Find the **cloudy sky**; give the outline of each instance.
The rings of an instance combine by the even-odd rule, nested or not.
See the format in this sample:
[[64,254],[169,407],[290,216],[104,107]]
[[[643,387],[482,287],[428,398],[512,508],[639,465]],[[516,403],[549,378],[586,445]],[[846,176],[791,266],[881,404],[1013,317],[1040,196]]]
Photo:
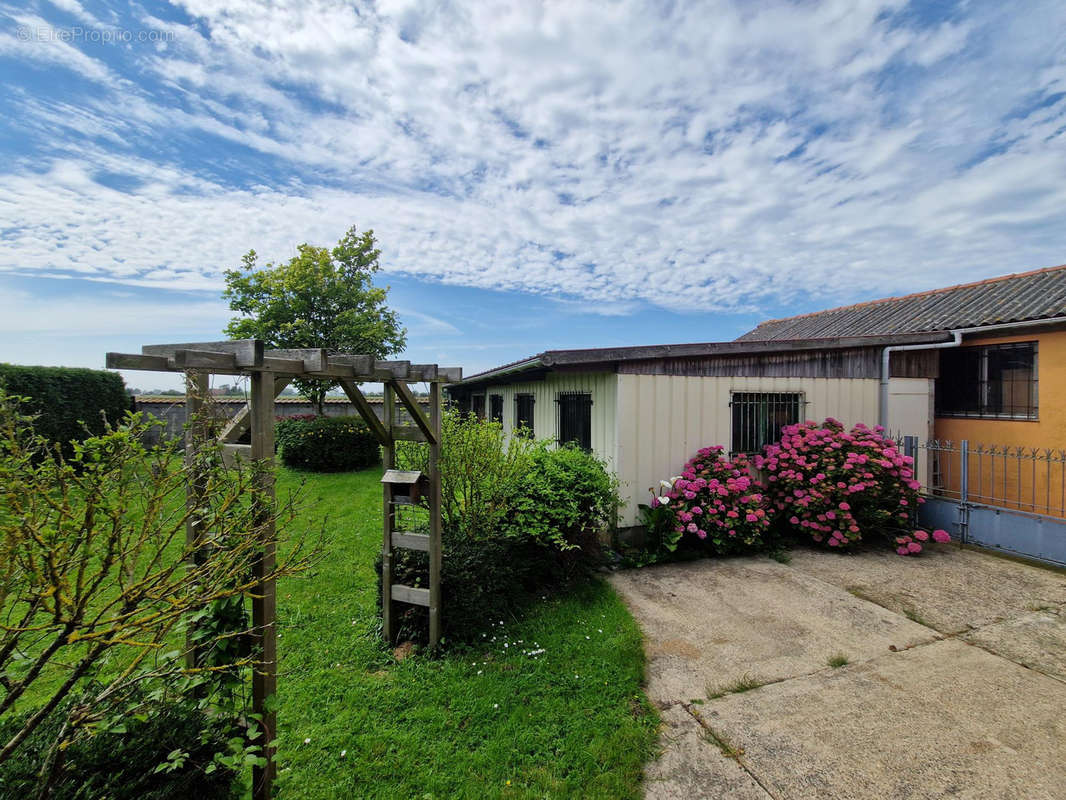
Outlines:
[[[100,4],[67,0],[0,2],[0,361],[101,366],[106,350],[136,351],[142,343],[218,338],[230,313],[219,298],[222,273],[253,247],[264,260],[288,258],[298,243],[333,244],[350,225],[374,229],[383,251],[381,281],[409,330],[409,358],[482,369],[548,348],[731,339],[766,318],[1066,262],[1066,3],[1053,2],[627,2],[343,2],[304,0]],[[167,378],[133,374],[135,386],[167,386]]]

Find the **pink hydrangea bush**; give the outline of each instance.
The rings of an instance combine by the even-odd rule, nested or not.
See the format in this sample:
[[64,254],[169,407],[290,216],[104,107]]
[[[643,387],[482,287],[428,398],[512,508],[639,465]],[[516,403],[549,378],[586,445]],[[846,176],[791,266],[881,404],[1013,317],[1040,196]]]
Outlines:
[[702,448],[685,466],[681,475],[673,480],[669,489],[659,499],[658,503],[672,507],[676,531],[687,544],[699,544],[704,548],[720,554],[760,548],[763,543],[763,536],[772,522],[764,486],[752,474],[748,460],[742,455],[727,460],[723,456],[723,447],[717,446]]
[[948,537],[945,531],[928,532],[914,529],[913,520],[921,499],[912,459],[898,451],[896,443],[885,437],[880,426],[871,429],[860,423],[849,431],[837,420],[828,417],[823,424],[808,422],[783,428],[780,442],[766,446],[763,455],[755,458],[755,465],[765,471],[769,494],[775,511],[789,527],[831,547],[845,548],[858,542],[866,535],[881,535],[893,542],[899,555],[913,555],[921,552],[927,541],[946,541]]

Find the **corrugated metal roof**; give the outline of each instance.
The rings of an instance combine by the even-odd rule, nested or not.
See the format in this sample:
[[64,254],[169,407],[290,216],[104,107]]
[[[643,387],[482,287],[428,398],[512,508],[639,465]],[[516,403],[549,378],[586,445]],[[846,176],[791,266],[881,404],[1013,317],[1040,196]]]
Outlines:
[[848,336],[870,336],[948,330],[1066,316],[1066,265],[897,297],[888,298],[782,319],[765,321],[736,341],[766,341]]

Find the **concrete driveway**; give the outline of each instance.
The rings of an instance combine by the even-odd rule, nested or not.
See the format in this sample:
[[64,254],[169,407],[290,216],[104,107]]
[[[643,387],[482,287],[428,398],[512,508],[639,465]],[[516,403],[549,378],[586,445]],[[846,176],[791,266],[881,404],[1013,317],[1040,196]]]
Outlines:
[[946,545],[911,559],[880,551],[851,555],[800,550],[784,565],[764,557],[710,560],[615,573],[611,580],[642,626],[646,637],[649,697],[663,710],[662,756],[646,769],[647,798],[940,798],[1066,798],[1066,575]]

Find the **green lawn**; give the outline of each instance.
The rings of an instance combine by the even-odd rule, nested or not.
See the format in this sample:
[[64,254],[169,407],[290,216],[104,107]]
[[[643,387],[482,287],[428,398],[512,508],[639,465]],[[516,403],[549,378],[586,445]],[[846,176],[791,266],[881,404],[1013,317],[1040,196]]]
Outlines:
[[523,620],[486,620],[482,646],[453,651],[437,661],[417,656],[398,663],[380,640],[373,561],[381,540],[380,470],[334,475],[304,475],[280,469],[279,490],[293,488],[306,478],[301,524],[325,524],[330,540],[326,557],[311,575],[285,581],[279,588],[279,798],[328,798],[639,797],[642,765],[654,747],[658,719],[642,692],[643,660],[639,630],[617,596],[604,583],[596,582],[564,597],[543,599]]

